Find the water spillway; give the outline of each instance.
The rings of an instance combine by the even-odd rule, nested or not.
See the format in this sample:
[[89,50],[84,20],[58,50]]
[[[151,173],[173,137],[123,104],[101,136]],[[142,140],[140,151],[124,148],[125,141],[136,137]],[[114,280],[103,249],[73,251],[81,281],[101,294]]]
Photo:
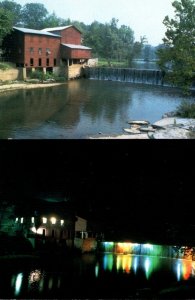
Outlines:
[[116,81],[134,83],[139,83],[146,84],[164,86],[162,85],[167,85],[164,80],[164,72],[163,72],[159,70],[148,69],[150,70],[142,69],[120,68],[107,68],[96,67],[92,68],[88,68],[86,71],[86,77],[90,79]]
[[120,254],[139,255],[155,256],[159,257],[174,258],[187,259],[194,260],[193,247],[187,247],[183,246],[176,247],[178,246],[164,245],[142,244],[133,243],[127,242],[107,242],[105,241],[100,243],[100,250],[104,253]]

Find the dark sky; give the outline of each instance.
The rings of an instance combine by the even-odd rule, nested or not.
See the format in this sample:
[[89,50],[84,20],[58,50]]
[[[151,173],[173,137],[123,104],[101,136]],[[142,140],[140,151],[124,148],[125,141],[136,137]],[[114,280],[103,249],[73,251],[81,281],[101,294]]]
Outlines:
[[14,201],[23,201],[24,205],[36,198],[67,199],[73,203],[75,210],[91,218],[112,222],[124,224],[129,224],[135,220],[146,220],[150,222],[163,222],[167,218],[179,222],[184,219],[191,219],[194,203],[195,188],[194,179],[195,162],[194,155],[195,145],[193,141],[134,141],[94,141],[80,140],[59,141],[5,141],[0,144],[0,168],[1,200],[8,198]]

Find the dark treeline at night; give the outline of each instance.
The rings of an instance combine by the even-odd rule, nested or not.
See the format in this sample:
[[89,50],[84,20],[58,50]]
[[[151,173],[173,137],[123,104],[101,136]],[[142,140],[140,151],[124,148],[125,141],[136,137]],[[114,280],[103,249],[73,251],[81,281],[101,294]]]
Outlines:
[[0,40],[8,33],[9,33],[13,26],[23,27],[40,30],[41,29],[62,26],[74,25],[83,33],[83,43],[87,45],[93,49],[93,56],[100,58],[105,59],[107,63],[111,64],[111,61],[122,63],[126,66],[131,66],[132,60],[134,59],[141,58],[147,60],[155,59],[156,57],[155,53],[158,47],[154,47],[148,44],[146,36],[140,37],[140,41],[135,41],[134,32],[129,26],[123,25],[119,26],[118,19],[114,18],[108,23],[102,23],[95,21],[89,25],[87,25],[82,22],[58,17],[54,12],[50,14],[49,13],[44,5],[39,3],[28,3],[23,6],[13,1],[5,0],[0,3],[0,17],[3,27],[0,25],[4,29],[0,34]]

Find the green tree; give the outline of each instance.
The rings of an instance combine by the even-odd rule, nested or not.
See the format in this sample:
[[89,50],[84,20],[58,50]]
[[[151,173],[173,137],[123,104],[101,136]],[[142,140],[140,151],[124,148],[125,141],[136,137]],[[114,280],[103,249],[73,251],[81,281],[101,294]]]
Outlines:
[[90,25],[84,27],[84,38],[85,44],[89,45],[93,50],[94,55],[106,59],[110,65],[111,60],[116,60],[120,62],[126,60],[127,62],[129,52],[132,47],[134,40],[134,32],[128,27],[123,24],[120,28],[118,25],[118,20],[114,18],[108,23],[103,24],[95,21]]
[[61,26],[62,22],[62,19],[57,17],[54,11],[53,13],[47,16],[44,20],[43,27],[45,28],[49,28]]
[[143,50],[144,45],[147,41],[145,36],[141,37],[140,36],[140,40],[139,42],[137,41],[133,43],[132,47],[129,47],[128,60],[128,66],[131,67],[132,65],[133,60],[140,57],[140,56],[142,52],[142,48]]
[[151,57],[152,47],[151,45],[145,45],[143,49],[143,57],[144,61],[149,61]]
[[23,6],[21,13],[22,13],[22,22],[24,27],[35,29],[39,30],[45,27],[44,24],[46,23],[44,23],[47,17],[48,13],[48,12],[44,5],[39,3],[27,3],[27,4]]
[[5,10],[7,12],[11,14],[12,16],[12,25],[15,26],[20,24],[21,10],[22,6],[21,5],[14,2],[14,1],[5,0],[1,2],[0,3],[0,8]]
[[13,20],[13,16],[10,12],[5,10],[5,9],[0,8],[0,45],[1,45],[3,38],[8,34],[9,34],[12,29]]
[[178,1],[174,1],[172,5],[175,9],[175,15],[174,19],[170,19],[167,15],[163,22],[167,29],[165,34],[165,38],[163,40],[165,46],[158,51],[159,65],[162,70],[166,72],[166,79],[174,85],[182,88],[184,92],[188,92],[192,84],[195,79],[195,17],[195,4],[194,0],[182,0]]

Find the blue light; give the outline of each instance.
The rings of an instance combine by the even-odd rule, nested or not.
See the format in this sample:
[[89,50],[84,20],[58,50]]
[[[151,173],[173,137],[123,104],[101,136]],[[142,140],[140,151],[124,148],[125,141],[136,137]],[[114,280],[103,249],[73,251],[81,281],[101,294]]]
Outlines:
[[138,259],[136,256],[134,259],[133,267],[135,274],[137,271],[138,263]]
[[177,280],[180,281],[181,279],[181,265],[179,262],[177,265]]

